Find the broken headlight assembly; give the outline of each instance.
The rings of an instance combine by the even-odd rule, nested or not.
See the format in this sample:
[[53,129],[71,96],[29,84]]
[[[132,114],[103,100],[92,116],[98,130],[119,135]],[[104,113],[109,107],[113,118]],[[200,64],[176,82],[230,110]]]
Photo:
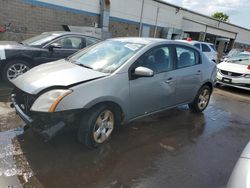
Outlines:
[[56,108],[62,99],[74,91],[66,89],[56,89],[47,92],[39,96],[35,102],[33,104],[31,108],[31,111],[46,112],[53,112],[57,109]]

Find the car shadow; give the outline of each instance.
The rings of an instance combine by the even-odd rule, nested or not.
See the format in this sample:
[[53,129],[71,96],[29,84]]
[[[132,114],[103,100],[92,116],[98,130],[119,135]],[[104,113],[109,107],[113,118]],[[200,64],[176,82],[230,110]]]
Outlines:
[[110,188],[119,185],[125,185],[130,187],[136,179],[154,170],[152,164],[158,155],[167,152],[171,155],[175,155],[175,153],[179,148],[191,143],[196,142],[198,137],[202,134],[206,124],[205,119],[203,114],[194,114],[190,112],[185,108],[177,108],[141,119],[123,126],[113,134],[112,139],[98,149],[90,150],[78,143],[75,131],[65,131],[49,142],[44,142],[33,133],[32,130],[28,130],[22,135],[17,137],[17,141],[19,146],[23,152],[23,159],[15,160],[20,163],[28,163],[33,175],[27,182],[21,175],[19,178],[24,187],[38,185],[44,187],[103,187],[108,184]]

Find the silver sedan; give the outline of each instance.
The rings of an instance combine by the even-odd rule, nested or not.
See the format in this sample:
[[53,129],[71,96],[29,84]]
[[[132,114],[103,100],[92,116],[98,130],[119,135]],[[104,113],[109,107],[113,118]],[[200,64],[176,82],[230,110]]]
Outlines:
[[167,109],[175,107],[179,105],[188,104],[192,112],[200,113],[207,107],[212,92],[216,77],[216,66],[201,52],[193,46],[180,42],[161,39],[145,38],[116,38],[107,40],[83,50],[68,58],[38,66],[17,78],[12,81],[15,86],[12,96],[12,105],[23,120],[29,125],[40,132],[44,136],[48,139],[53,136],[64,127],[70,125],[76,125],[78,129],[78,137],[79,141],[91,148],[99,146],[108,140],[113,132],[113,130],[121,125],[138,118]]

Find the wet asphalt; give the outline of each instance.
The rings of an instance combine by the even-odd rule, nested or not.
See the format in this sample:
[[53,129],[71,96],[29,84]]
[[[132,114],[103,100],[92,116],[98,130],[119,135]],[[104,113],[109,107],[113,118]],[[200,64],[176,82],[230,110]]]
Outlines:
[[24,124],[9,107],[8,101],[10,89],[0,83],[0,188],[34,187],[41,188],[83,188],[88,187],[125,188],[130,187],[137,188],[166,188],[221,188],[225,187],[234,166],[243,149],[250,139],[250,92],[242,90],[225,87],[215,89],[209,105],[202,115],[193,114],[184,106],[163,112],[131,123],[116,131],[111,140],[102,147],[95,150],[89,150],[77,142],[75,131],[64,131],[49,142],[45,142],[34,134],[30,129],[23,133],[22,128]]

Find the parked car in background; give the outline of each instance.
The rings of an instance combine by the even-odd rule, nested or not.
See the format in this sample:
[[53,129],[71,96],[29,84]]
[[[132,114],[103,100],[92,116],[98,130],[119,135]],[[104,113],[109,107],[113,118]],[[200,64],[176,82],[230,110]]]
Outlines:
[[218,62],[218,53],[216,49],[214,44],[210,43],[197,41],[191,40],[177,40],[180,41],[185,42],[190,44],[201,50],[209,59],[210,60],[216,63]]
[[247,146],[245,148],[237,162],[231,175],[226,188],[250,188],[250,141]]
[[239,55],[244,56],[250,55],[250,52],[246,50],[242,49],[233,49],[231,50],[230,50],[228,54],[224,56],[220,59],[220,62],[226,61],[231,58],[239,56]]
[[217,83],[220,84],[234,87],[243,89],[250,90],[250,55],[242,54],[227,60],[218,64],[217,67]]
[[109,139],[115,127],[119,127],[121,123],[125,123],[141,117],[183,104],[189,104],[190,109],[194,112],[200,113],[207,107],[213,88],[216,78],[216,65],[195,47],[181,42],[149,38],[117,38],[115,39],[110,39],[83,50],[68,58],[36,67],[12,81],[15,87],[12,96],[12,105],[23,120],[34,128],[37,127],[42,133],[48,137],[53,136],[56,131],[68,124],[74,124],[78,125],[78,138],[80,142],[91,148],[96,147]]
[[0,72],[4,80],[9,83],[13,79],[24,73],[33,67],[43,63],[53,61],[67,57],[72,54],[85,47],[96,43],[101,40],[96,38],[91,37],[78,33],[67,32],[61,31],[55,32],[46,32],[34,37],[30,38],[19,43],[12,41],[0,41]]

